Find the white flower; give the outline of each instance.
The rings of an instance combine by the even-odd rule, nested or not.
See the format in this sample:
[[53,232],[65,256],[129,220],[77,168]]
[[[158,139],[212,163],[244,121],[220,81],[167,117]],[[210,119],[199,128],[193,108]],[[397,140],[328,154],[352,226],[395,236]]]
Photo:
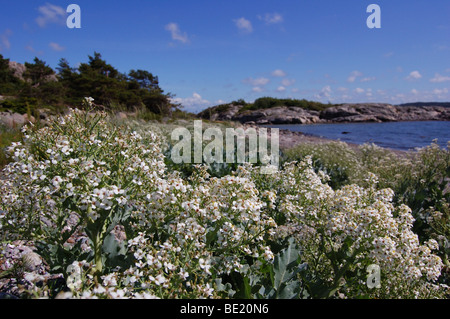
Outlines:
[[53,186],[58,188],[60,184],[61,182],[62,184],[63,180],[60,176],[55,176],[52,180],[52,182]]
[[172,271],[176,268],[175,265],[171,264],[173,263],[168,262],[164,262],[165,271],[168,272],[168,271]]
[[211,272],[209,270],[211,267],[210,262],[209,260],[205,261],[205,259],[201,258],[200,257],[199,262],[200,268],[204,270],[208,275],[211,275]]
[[189,274],[182,268],[180,268],[180,270],[179,274],[183,280],[186,280],[189,276]]
[[430,239],[426,242],[425,243],[431,250],[435,250],[439,249],[439,245],[437,241],[433,239]]
[[163,275],[159,274],[155,279],[154,282],[155,280],[155,282],[158,286],[163,284],[167,281],[165,277]]
[[96,294],[104,294],[106,292],[106,288],[100,285],[99,285],[93,289],[93,293]]

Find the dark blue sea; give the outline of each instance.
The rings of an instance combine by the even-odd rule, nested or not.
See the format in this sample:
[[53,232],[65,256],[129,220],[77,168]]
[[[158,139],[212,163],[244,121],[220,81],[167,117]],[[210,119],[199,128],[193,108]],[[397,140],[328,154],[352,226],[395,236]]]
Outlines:
[[450,121],[424,121],[420,122],[395,122],[373,123],[325,124],[307,124],[285,125],[269,125],[265,127],[273,127],[295,131],[315,136],[357,144],[372,143],[382,147],[401,150],[407,150],[430,145],[436,138],[438,144],[443,148],[447,148],[447,142],[450,141]]

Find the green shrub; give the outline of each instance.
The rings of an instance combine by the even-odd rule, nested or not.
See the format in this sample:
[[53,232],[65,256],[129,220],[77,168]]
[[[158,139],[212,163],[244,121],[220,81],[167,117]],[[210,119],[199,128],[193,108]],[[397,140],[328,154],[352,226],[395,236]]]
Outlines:
[[283,99],[268,97],[263,97],[255,100],[253,104],[247,104],[239,111],[251,110],[264,109],[271,108],[279,106],[285,106],[300,107],[305,109],[312,110],[320,111],[334,105],[329,105],[318,102],[305,100],[305,99],[300,100],[296,99]]
[[6,148],[10,146],[13,142],[18,142],[22,140],[22,135],[21,131],[17,128],[13,129],[7,128],[1,125],[0,126],[0,169],[3,169],[5,165],[9,163],[11,161],[10,160],[7,155]]

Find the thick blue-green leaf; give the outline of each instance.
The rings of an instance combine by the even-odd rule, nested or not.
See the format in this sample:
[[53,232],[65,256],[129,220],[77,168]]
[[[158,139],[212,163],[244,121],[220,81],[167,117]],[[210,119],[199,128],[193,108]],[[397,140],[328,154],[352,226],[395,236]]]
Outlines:
[[276,255],[274,261],[274,280],[273,285],[275,290],[279,291],[282,286],[295,277],[298,271],[298,259],[300,252],[292,240],[290,240],[289,246]]

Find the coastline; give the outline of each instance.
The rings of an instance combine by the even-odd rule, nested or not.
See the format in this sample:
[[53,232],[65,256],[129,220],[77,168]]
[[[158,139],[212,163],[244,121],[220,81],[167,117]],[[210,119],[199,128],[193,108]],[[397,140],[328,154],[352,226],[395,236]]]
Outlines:
[[[355,150],[359,150],[361,144],[352,143],[340,140],[326,138],[317,136],[310,134],[299,132],[291,131],[287,129],[279,129],[279,145],[281,152],[298,146],[304,144],[317,144],[315,145],[337,142],[345,143],[351,148]],[[381,147],[382,148],[390,151],[398,155],[404,155],[412,151],[399,150],[391,148]],[[266,126],[261,126],[253,124],[243,124],[244,129],[252,127],[258,131],[258,129]],[[270,130],[268,133],[268,138],[270,135]]]
[[380,103],[357,103],[355,104],[345,104],[328,107],[322,110],[317,110],[305,108],[298,106],[276,106],[267,108],[253,109],[246,109],[244,105],[235,104],[216,106],[200,112],[197,116],[204,119],[215,120],[235,121],[243,124],[268,125],[293,124],[324,124],[328,123],[332,124],[343,123],[366,123],[373,122],[377,123],[386,122],[421,121],[450,121],[450,107],[432,105],[428,106],[398,106]]

